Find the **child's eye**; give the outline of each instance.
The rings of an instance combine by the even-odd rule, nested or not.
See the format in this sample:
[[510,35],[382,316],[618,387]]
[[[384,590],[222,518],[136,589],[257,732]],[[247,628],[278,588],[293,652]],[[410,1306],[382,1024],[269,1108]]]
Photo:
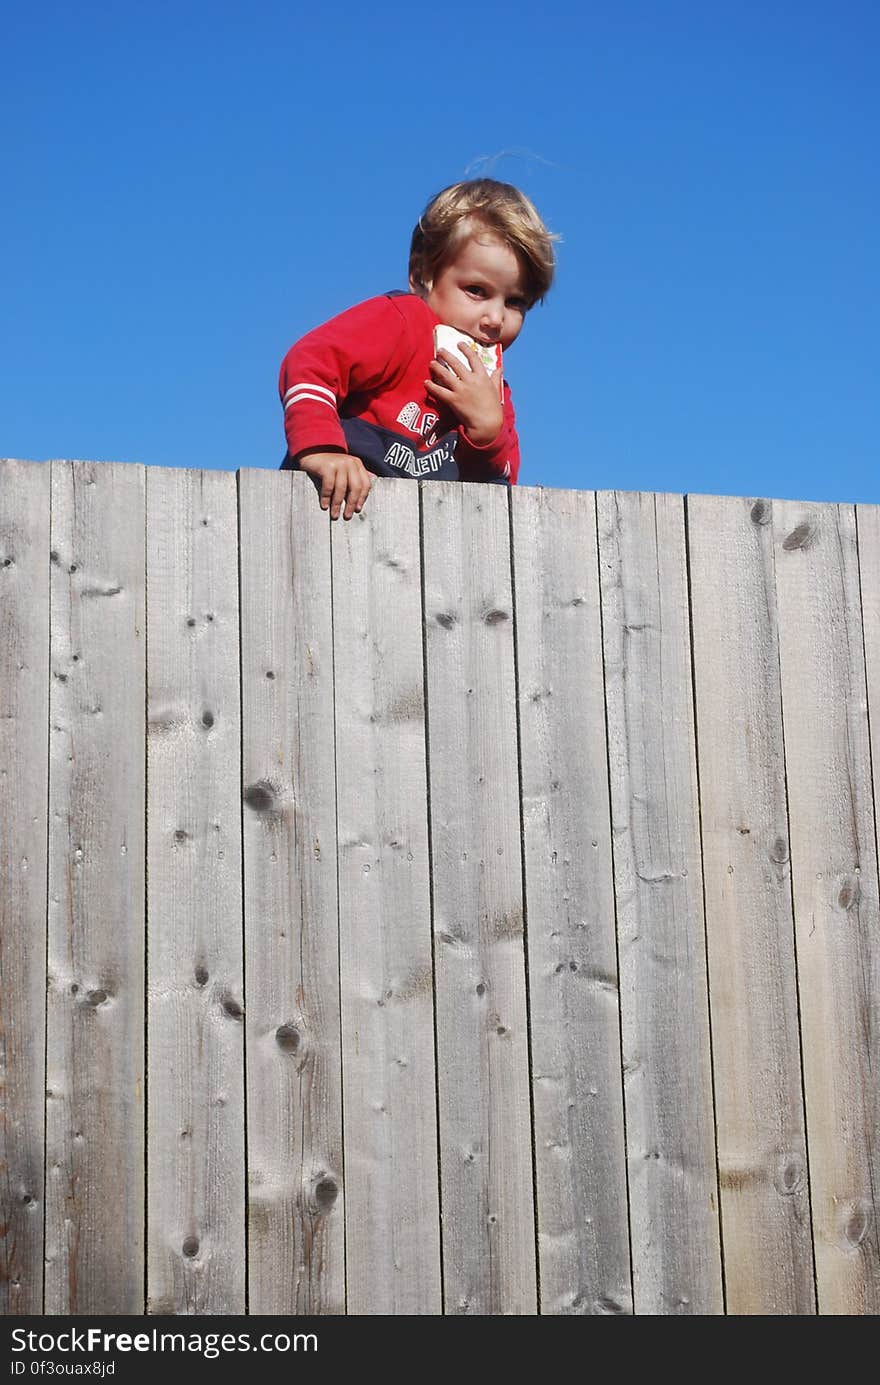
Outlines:
[[525,313],[527,310],[527,304],[525,299],[521,297],[517,297],[506,300],[506,306],[520,312]]
[[466,288],[466,292],[472,295],[481,297],[485,296],[485,291],[481,285],[468,285]]

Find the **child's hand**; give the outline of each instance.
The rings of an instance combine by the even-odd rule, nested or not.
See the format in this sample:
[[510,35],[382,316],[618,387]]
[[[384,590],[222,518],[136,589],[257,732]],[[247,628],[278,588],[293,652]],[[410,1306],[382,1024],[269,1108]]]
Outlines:
[[470,440],[477,446],[484,446],[494,441],[501,430],[503,422],[500,372],[490,376],[483,365],[475,348],[463,341],[457,344],[471,362],[471,370],[463,365],[449,352],[441,348],[430,366],[433,379],[424,382],[431,397],[448,406],[464,426]]
[[362,509],[371,488],[371,476],[360,459],[352,455],[340,452],[318,452],[303,453],[298,459],[300,468],[320,483],[320,504],[322,509],[331,508],[331,519],[338,519],[342,506],[345,501],[344,519],[348,520]]

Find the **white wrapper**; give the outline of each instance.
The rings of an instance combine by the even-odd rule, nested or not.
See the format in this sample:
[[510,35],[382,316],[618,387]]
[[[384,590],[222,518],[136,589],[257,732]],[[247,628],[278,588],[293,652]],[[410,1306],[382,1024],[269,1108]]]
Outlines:
[[476,349],[482,363],[488,374],[492,375],[502,369],[502,349],[500,344],[485,346],[478,343],[469,335],[447,325],[438,325],[434,330],[434,345],[435,355],[440,348],[444,349],[470,368],[470,363],[464,353],[458,349],[461,341],[468,343]]

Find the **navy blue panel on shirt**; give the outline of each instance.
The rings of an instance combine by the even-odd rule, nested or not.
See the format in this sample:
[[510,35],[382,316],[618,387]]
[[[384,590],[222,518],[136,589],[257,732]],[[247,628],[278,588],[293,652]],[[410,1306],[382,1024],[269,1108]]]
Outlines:
[[458,437],[456,431],[452,430],[444,435],[428,450],[420,452],[415,449],[407,436],[363,420],[342,417],[340,420],[349,450],[354,455],[360,458],[368,469],[378,475],[430,479],[459,480],[459,471],[454,457]]
[[[418,452],[406,436],[361,419],[340,418],[349,452],[360,459],[369,471],[380,476],[417,479],[460,480],[460,475],[455,456],[458,434],[454,429],[445,434],[428,451]],[[281,469],[300,469],[298,464],[287,455],[281,465]],[[487,475],[484,482],[508,485],[507,478]]]
[[[360,459],[368,469],[376,475],[425,479],[459,480],[459,473],[455,458],[455,450],[458,439],[456,431],[452,429],[427,451],[418,453],[406,436],[360,419],[340,418],[349,452]],[[282,463],[282,469],[300,469],[288,455]]]

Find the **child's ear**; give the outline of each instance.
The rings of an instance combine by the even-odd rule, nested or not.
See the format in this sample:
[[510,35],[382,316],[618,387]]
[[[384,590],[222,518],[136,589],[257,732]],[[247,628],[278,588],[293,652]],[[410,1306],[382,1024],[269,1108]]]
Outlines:
[[409,276],[409,288],[412,293],[422,298],[426,298],[430,290],[430,284],[426,285],[416,280],[411,273]]

